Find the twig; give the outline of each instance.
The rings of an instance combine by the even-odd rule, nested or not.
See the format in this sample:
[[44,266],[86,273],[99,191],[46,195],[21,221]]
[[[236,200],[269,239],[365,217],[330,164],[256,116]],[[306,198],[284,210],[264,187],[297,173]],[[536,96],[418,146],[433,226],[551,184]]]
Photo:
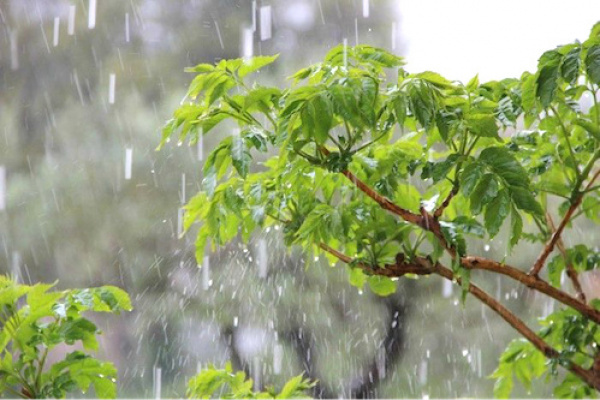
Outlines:
[[435,211],[433,215],[435,218],[439,218],[443,213],[450,203],[453,197],[457,194],[458,190],[459,189],[455,186],[454,185],[452,189],[446,198],[442,203]]
[[[586,298],[578,278],[578,275],[573,265],[570,261],[565,247],[561,237],[557,242],[557,246],[563,257],[566,267],[567,275],[571,280],[578,297],[582,302],[586,303]],[[556,230],[553,220],[550,214],[548,212],[546,215],[549,224],[553,232]]]
[[[569,208],[565,214],[558,227],[554,232],[550,239],[540,254],[529,273],[531,276],[537,276],[543,267],[548,256],[552,252],[564,229],[571,219],[574,212],[581,203],[583,199],[584,193],[579,191],[582,182],[585,177],[591,168],[599,153],[596,152],[586,167],[583,177],[576,182],[575,191],[576,195],[574,197]],[[600,170],[598,170],[590,180],[585,189],[587,189],[591,187],[600,174]]]

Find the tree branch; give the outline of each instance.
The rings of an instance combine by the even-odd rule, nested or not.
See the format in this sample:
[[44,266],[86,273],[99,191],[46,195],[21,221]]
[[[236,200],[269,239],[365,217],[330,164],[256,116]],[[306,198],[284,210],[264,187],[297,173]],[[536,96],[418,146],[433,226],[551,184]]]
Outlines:
[[[460,278],[455,278],[451,270],[438,263],[433,263],[426,257],[415,257],[408,263],[400,253],[397,257],[397,263],[393,265],[387,265],[383,268],[368,266],[359,263],[355,265],[370,273],[391,277],[399,277],[407,273],[415,273],[421,275],[436,274],[453,281],[457,280],[460,284]],[[560,353],[545,342],[538,336],[520,319],[496,300],[475,285],[469,284],[469,292],[493,310],[547,357],[556,359],[560,357]],[[504,269],[511,271],[505,275],[514,277],[523,275],[528,277],[529,282],[538,282],[533,287],[541,291],[540,286],[554,294],[560,293],[560,297],[564,299],[571,299],[583,310],[590,309],[587,305],[535,277],[526,274],[520,271],[483,258],[475,257],[466,257],[460,260],[464,267],[475,269],[485,269],[500,272]],[[569,363],[563,366],[584,380],[591,386],[600,391],[600,377],[596,377],[594,371],[585,369],[575,363]],[[321,248],[337,256],[336,254],[343,256],[340,260],[352,262],[352,258],[337,251],[322,243]],[[590,317],[598,323],[600,316],[595,310],[591,309]]]
[[446,198],[442,203],[435,211],[433,215],[436,219],[440,217],[443,213],[444,211],[449,205],[454,196],[458,193],[458,188],[454,185],[452,189]]
[[[557,246],[563,257],[566,266],[567,276],[571,279],[572,283],[577,295],[578,299],[584,303],[586,303],[586,298],[583,292],[582,287],[579,281],[577,272],[568,257],[566,249],[563,241],[561,237],[557,242]],[[549,225],[553,232],[557,230],[556,229],[553,221],[551,216],[548,212],[546,215]]]
[[600,325],[600,312],[591,307],[585,303],[561,290],[554,287],[545,281],[524,272],[514,267],[481,257],[468,256],[461,259],[461,263],[463,267],[474,270],[486,270],[501,274],[511,278],[521,283],[530,288],[545,294],[554,299],[576,310]]
[[379,204],[383,209],[387,210],[396,215],[401,217],[405,221],[418,225],[420,225],[422,220],[421,216],[413,213],[397,205],[387,198],[379,194],[359,179],[351,172],[348,169],[341,172],[345,176],[358,188],[369,197]]
[[580,189],[583,182],[591,170],[595,161],[600,155],[600,149],[591,158],[585,168],[583,173],[576,183],[574,193],[571,204],[557,228],[544,248],[529,273],[530,275],[537,276],[544,265],[547,258],[554,248],[560,238],[563,231],[566,226],[570,221],[574,212],[581,203],[586,190],[589,189],[600,175],[600,169],[595,173],[586,186],[583,192]]
[[554,248],[556,244],[560,238],[563,231],[566,226],[571,219],[572,216],[577,207],[579,206],[583,198],[583,194],[579,194],[574,200],[565,214],[558,227],[554,232],[535,262],[533,267],[528,274],[537,277],[540,271],[543,267],[547,258]]
[[[585,303],[561,290],[554,287],[545,281],[530,275],[514,267],[481,257],[471,256],[461,257],[461,265],[467,269],[476,270],[486,270],[506,276],[523,284],[529,288],[543,293],[565,305],[574,309],[600,325],[600,311],[596,310]],[[356,263],[355,266],[362,269],[367,274],[391,277],[400,277],[408,273],[419,275],[430,275],[433,271],[423,268],[423,260],[428,260],[423,257],[415,257],[412,262],[406,262],[403,255],[399,254],[395,264],[387,264],[383,267],[367,265],[363,263]],[[343,262],[349,264],[353,262],[353,258],[346,255],[321,242],[320,248],[330,253]]]

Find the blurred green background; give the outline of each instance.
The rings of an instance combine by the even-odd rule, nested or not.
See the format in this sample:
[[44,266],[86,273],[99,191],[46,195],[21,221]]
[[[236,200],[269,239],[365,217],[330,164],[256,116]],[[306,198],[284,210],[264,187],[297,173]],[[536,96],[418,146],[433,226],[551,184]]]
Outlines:
[[[391,0],[176,0],[1,0],[0,9],[0,270],[27,283],[58,280],[61,288],[114,284],[130,292],[135,310],[119,318],[96,319],[103,330],[101,357],[112,360],[119,369],[119,397],[183,397],[186,380],[211,361],[220,366],[228,359],[255,378],[257,384],[278,384],[303,371],[320,382],[314,395],[322,397],[491,397],[493,382],[485,377],[493,371],[499,354],[516,333],[472,298],[460,305],[460,291],[434,278],[401,281],[396,295],[384,299],[348,286],[344,266],[329,267],[325,261],[284,249],[276,229],[254,238],[248,246],[236,242],[209,254],[201,270],[194,259],[194,232],[179,240],[181,205],[200,188],[202,158],[228,131],[226,126],[205,136],[202,149],[172,143],[157,153],[161,126],[182,99],[192,75],[183,72],[184,67],[243,55],[280,53],[280,59],[256,78],[280,86],[292,72],[323,57],[328,49],[344,41],[370,44],[404,54],[402,3]],[[478,281],[525,319],[551,310],[554,303],[541,303],[530,293],[501,280]],[[471,246],[473,252],[502,259],[506,254],[502,238],[492,243]],[[516,265],[528,265],[537,253],[524,244],[511,259]],[[545,387],[537,387],[532,396],[549,395]]]

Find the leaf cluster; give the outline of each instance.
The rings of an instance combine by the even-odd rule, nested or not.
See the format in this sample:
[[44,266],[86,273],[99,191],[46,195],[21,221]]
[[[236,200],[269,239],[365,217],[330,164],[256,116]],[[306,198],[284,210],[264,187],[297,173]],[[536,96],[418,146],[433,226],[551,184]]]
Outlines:
[[[98,360],[88,352],[98,350],[97,336],[101,333],[93,322],[86,318],[83,313],[88,311],[118,313],[124,310],[128,311],[132,308],[128,295],[120,289],[112,286],[94,288],[59,291],[50,291],[55,284],[36,284],[32,286],[19,284],[5,276],[0,276],[0,321],[2,325],[0,332],[0,393],[5,393],[14,397],[33,398],[64,398],[66,394],[78,390],[84,393],[93,385],[97,398],[114,398],[116,394],[116,369],[111,363]],[[80,343],[83,350],[75,350],[68,353],[64,359],[51,365],[46,365],[51,351],[62,345],[70,346]]]
[[272,386],[268,386],[265,391],[259,392],[253,391],[253,380],[247,377],[243,371],[233,372],[231,365],[228,361],[223,369],[218,369],[211,365],[204,369],[194,377],[188,381],[187,398],[196,398],[205,399],[217,397],[227,399],[285,399],[308,398],[310,397],[305,393],[316,384],[304,378],[301,375],[291,378],[283,387],[279,392]]

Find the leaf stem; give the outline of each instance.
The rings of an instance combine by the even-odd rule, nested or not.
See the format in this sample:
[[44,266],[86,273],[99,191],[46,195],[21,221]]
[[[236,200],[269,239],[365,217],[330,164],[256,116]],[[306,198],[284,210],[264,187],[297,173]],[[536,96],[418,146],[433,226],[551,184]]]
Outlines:
[[553,112],[559,122],[566,143],[573,163],[573,167],[576,174],[578,180],[580,179],[582,174],[579,171],[577,167],[578,163],[574,151],[572,147],[566,127],[560,115],[554,106],[550,106],[550,108]]

